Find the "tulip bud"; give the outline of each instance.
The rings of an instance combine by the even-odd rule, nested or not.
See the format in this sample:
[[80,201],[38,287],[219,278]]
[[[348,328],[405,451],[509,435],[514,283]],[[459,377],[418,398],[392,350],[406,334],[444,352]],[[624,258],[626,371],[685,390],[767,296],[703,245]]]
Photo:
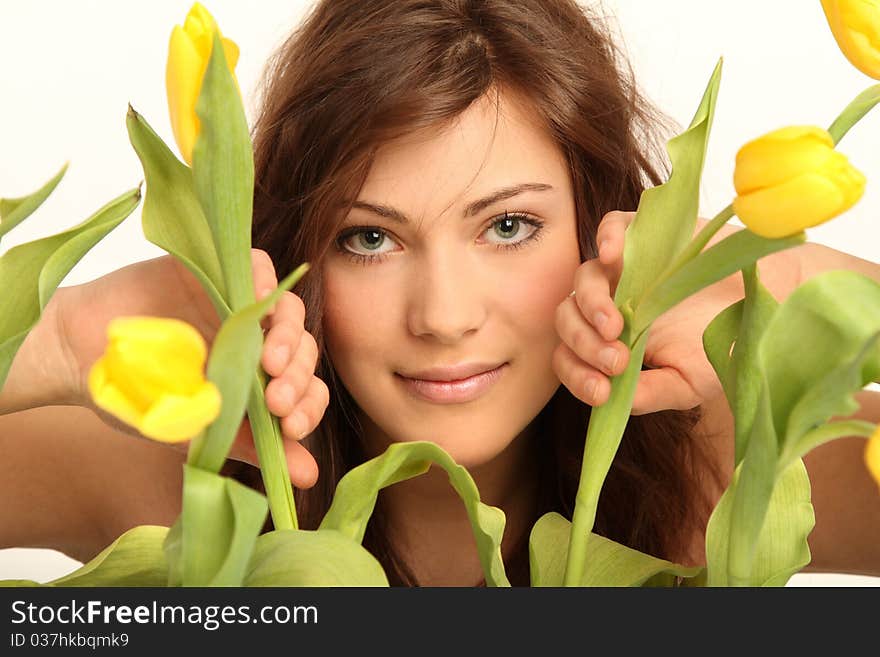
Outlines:
[[733,203],[734,212],[752,232],[767,238],[777,238],[790,236],[829,220],[850,208],[861,198],[865,188],[866,178],[851,165],[843,154],[835,150],[833,140],[827,131],[813,126],[793,126],[776,130],[746,144],[737,152],[734,182],[737,195]]
[[880,0],[822,0],[822,4],[828,23],[841,51],[856,68],[872,78],[880,79]]
[[[215,33],[219,33],[219,29],[211,14],[197,1],[189,11],[183,26],[174,26],[170,39],[166,72],[166,86],[172,129],[182,156],[188,164],[192,164],[192,152],[200,130],[200,125],[195,109],[211,53]],[[234,70],[238,60],[239,50],[236,43],[220,36],[227,64],[234,77]]]
[[175,319],[147,317],[127,317],[113,319],[108,326],[108,344],[103,356],[93,365],[88,378],[88,387],[96,406],[138,429],[144,436],[163,442],[177,442],[191,439],[219,416],[221,400],[217,387],[204,378],[203,371],[207,355],[206,344],[201,335],[189,324]]
[[867,467],[877,484],[880,485],[880,424],[869,439],[865,451],[864,456]]

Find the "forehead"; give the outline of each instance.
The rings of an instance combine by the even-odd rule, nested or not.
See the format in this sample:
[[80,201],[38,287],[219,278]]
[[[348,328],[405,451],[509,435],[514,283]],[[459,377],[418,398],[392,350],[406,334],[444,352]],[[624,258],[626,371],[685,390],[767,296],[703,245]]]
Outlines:
[[569,175],[564,156],[529,103],[520,96],[507,92],[483,96],[443,128],[424,130],[382,145],[378,150],[359,199],[390,205],[417,219],[463,208],[472,197],[505,185],[528,182],[548,183],[557,188],[569,189]]

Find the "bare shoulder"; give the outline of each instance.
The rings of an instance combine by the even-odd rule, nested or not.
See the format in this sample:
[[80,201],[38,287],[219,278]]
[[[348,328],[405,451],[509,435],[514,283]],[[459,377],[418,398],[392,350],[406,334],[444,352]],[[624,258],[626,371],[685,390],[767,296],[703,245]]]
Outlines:
[[0,487],[4,500],[0,514],[3,546],[46,547],[56,549],[80,561],[88,561],[126,529],[143,524],[171,525],[179,512],[184,453],[144,439],[139,439],[111,428],[89,409],[75,406],[47,406],[0,416],[0,446],[5,456],[0,462]]

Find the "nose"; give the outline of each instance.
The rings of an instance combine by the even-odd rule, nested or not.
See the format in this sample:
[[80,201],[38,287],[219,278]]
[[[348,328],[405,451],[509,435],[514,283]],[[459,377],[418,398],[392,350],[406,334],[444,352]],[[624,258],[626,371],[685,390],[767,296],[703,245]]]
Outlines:
[[422,260],[413,276],[414,280],[407,318],[410,332],[417,337],[431,337],[443,344],[454,344],[470,333],[479,329],[485,321],[486,311],[477,263],[465,253],[442,252],[438,250]]

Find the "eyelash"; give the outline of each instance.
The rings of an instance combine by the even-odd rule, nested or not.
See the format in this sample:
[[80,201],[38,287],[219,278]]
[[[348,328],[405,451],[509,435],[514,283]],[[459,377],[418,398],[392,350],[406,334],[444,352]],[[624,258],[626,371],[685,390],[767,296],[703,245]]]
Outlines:
[[[526,244],[538,240],[542,237],[544,222],[527,214],[519,212],[509,212],[505,211],[503,215],[493,220],[480,234],[485,232],[500,222],[510,219],[514,219],[536,228],[529,236],[518,241],[505,244],[501,243],[494,245],[500,250],[510,250],[523,248]],[[344,244],[349,237],[368,231],[375,231],[387,236],[387,232],[378,227],[370,226],[356,226],[348,229],[341,233],[335,241],[337,250],[348,257],[352,262],[365,265],[383,261],[389,255],[385,253],[371,255],[356,253],[347,249]]]

